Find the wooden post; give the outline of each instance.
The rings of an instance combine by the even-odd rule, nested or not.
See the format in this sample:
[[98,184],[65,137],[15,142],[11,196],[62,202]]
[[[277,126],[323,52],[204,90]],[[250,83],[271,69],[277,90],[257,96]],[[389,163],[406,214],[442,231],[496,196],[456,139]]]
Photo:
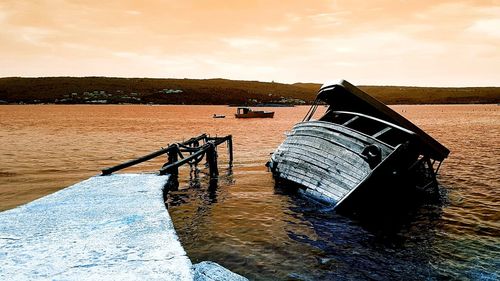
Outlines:
[[217,159],[217,153],[215,148],[215,144],[209,141],[207,150],[206,152],[207,162],[209,166],[209,170],[210,178],[217,178],[218,174]]
[[215,203],[217,199],[217,193],[218,183],[218,179],[216,178],[212,178],[209,180],[208,193],[208,197],[210,201],[210,203]]
[[231,168],[233,165],[233,148],[232,137],[230,134],[227,140],[228,149],[229,157],[229,167]]
[[[168,151],[168,160],[167,164],[169,164],[176,163],[178,160],[178,148],[176,147]],[[178,168],[179,167],[175,166],[170,169],[169,169],[168,173],[172,175],[173,176],[177,177],[178,173]]]

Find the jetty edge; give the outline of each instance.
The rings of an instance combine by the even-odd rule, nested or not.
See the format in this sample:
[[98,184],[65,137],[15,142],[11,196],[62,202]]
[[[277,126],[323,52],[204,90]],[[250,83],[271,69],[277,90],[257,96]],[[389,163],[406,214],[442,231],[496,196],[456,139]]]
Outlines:
[[[272,154],[270,160],[267,164],[274,176],[278,185],[293,186],[300,192],[316,200],[329,205],[338,210],[369,209],[378,209],[386,204],[391,205],[401,202],[403,197],[422,197],[428,194],[435,197],[439,193],[436,176],[441,164],[451,151],[411,122],[379,101],[348,82],[343,80],[337,83],[329,83],[322,86],[315,101],[302,121],[298,123],[286,134],[286,138]],[[317,120],[312,119],[320,102],[328,106],[325,114]]]
[[163,202],[163,188],[169,179],[170,175],[140,174],[114,174],[107,176],[96,176],[21,206],[0,213],[0,280],[125,280],[248,280],[214,263],[202,263],[193,266],[180,242],[169,214]]
[[[179,166],[184,164],[197,165],[206,154],[211,179],[216,179],[218,174],[216,146],[226,142],[230,153],[230,167],[232,163],[232,136],[213,138],[203,134],[187,141],[170,145],[166,148],[103,170],[101,176],[95,176],[66,188],[21,206],[0,213],[0,280],[107,280],[186,280],[203,281],[207,280],[236,281],[249,280],[244,277],[232,272],[216,263],[207,261],[193,265],[188,257],[179,240],[164,201],[165,192],[176,186]],[[168,162],[164,164],[157,174],[112,174],[115,172],[157,157],[164,154],[168,154]]]

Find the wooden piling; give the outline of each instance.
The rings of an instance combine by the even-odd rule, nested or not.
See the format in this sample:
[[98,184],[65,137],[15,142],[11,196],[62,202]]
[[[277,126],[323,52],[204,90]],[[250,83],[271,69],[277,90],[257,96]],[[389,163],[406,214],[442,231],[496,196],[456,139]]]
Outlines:
[[229,135],[227,141],[228,148],[229,160],[229,167],[232,167],[233,165],[233,148],[232,137],[233,136]]
[[[178,150],[179,150],[177,146],[174,147],[176,148],[169,150],[168,155],[168,161],[166,165],[164,166],[169,165],[175,163],[178,161]],[[178,166],[176,166],[174,165],[169,168],[167,172],[168,173],[176,177],[178,174]]]
[[217,152],[215,148],[215,144],[213,143],[208,143],[208,147],[206,152],[207,162],[209,166],[209,172],[210,178],[217,178],[218,176],[217,157]]
[[199,156],[206,152],[205,150],[201,149],[200,150],[187,157],[183,158],[183,159],[171,164],[168,164],[162,167],[159,172],[160,172],[160,175],[164,175],[169,173],[168,171],[173,167],[178,167],[185,164]]

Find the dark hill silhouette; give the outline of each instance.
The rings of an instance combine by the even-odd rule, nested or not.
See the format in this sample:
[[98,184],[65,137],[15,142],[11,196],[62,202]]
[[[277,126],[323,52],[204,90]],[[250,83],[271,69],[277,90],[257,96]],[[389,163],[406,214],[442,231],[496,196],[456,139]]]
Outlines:
[[[278,104],[295,104],[312,103],[321,84],[307,83],[284,84],[271,82],[243,81],[220,79],[165,79],[143,78],[75,77],[56,77],[28,78],[10,77],[0,79],[0,100],[4,103],[65,103],[69,104],[86,103],[144,103],[167,104],[240,104],[251,105],[271,103]],[[414,87],[382,86],[362,86],[361,88],[371,95],[388,104],[452,103],[500,103],[500,87],[446,88]]]

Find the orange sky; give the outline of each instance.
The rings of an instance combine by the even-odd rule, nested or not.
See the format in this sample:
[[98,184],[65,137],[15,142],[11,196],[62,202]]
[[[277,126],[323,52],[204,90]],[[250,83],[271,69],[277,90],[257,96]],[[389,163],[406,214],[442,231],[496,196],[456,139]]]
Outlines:
[[287,82],[323,82],[331,80],[345,79],[356,84],[442,86],[500,86],[500,0],[483,1],[367,0],[294,1],[178,0],[133,1],[129,0],[0,0],[0,76],[107,76],[130,77],[220,78]]

